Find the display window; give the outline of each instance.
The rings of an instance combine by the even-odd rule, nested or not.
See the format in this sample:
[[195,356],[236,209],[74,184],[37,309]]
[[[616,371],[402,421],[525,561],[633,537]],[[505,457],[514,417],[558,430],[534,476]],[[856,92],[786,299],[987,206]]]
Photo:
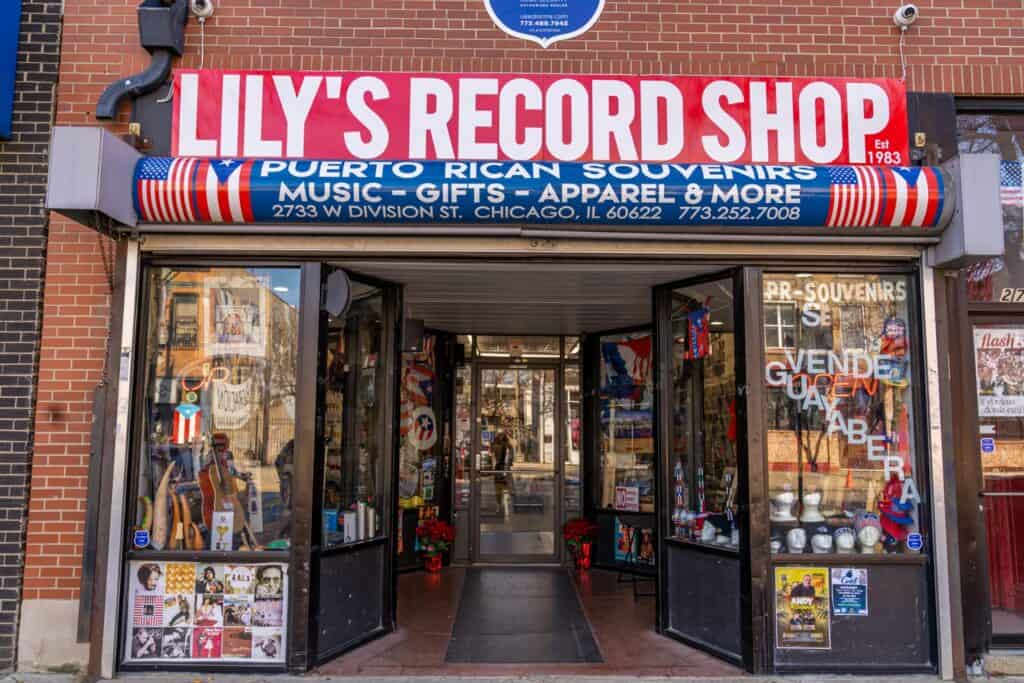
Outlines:
[[984,259],[966,269],[968,301],[975,302],[1024,303],[1024,180],[1022,176],[1022,163],[1024,159],[1024,114],[971,113],[958,115],[957,120],[959,152],[964,153],[996,153],[1002,160],[1000,175],[1000,191],[1005,249],[1002,256]]
[[380,397],[384,396],[386,374],[381,364],[383,344],[387,343],[384,332],[384,293],[380,289],[352,281],[352,302],[345,315],[328,319],[324,397],[323,541],[325,547],[356,543],[379,537],[383,534],[382,506],[384,488],[388,485],[383,476],[386,454],[382,452],[382,436],[387,416]]
[[402,354],[402,365],[400,435],[399,506],[403,508],[418,508],[438,505],[440,492],[435,483],[435,477],[438,473],[439,431],[440,427],[434,408],[434,401],[437,382],[435,349],[437,338],[434,334],[425,334],[422,343],[420,352]]
[[134,453],[137,497],[129,542],[134,551],[204,551],[283,550],[289,547],[294,441],[299,270],[224,267],[194,268],[157,267],[146,269],[145,298],[148,313],[143,333],[142,425],[138,448]]
[[912,285],[906,275],[789,273],[764,275],[763,300],[768,475],[772,553],[803,554],[864,553],[912,553],[921,551],[920,519],[924,480],[918,476],[915,437],[916,423],[913,363],[917,350],[910,332]]
[[652,334],[648,331],[633,333],[607,335],[600,338],[600,382],[598,394],[597,457],[598,508],[628,512],[654,513],[654,385],[652,373]]
[[672,294],[672,459],[670,472],[673,496],[670,534],[675,538],[737,551],[741,534],[737,520],[738,470],[736,364],[734,311],[731,279],[673,289]]

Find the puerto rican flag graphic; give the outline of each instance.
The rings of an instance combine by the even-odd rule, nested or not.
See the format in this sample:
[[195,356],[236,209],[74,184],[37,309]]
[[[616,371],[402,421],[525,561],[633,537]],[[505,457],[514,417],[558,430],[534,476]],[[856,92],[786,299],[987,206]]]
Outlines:
[[903,167],[883,168],[842,166],[827,169],[831,182],[827,226],[836,227],[888,226],[895,227],[923,227],[935,225],[942,210],[943,183],[940,175],[935,169],[926,167]]
[[150,157],[142,159],[136,173],[136,192],[141,221],[172,223],[178,222],[251,223],[254,219],[251,199],[250,182],[254,162],[242,160]]
[[172,435],[172,439],[173,443],[180,445],[191,443],[195,437],[199,434],[201,425],[201,410],[196,404],[183,404],[176,407],[173,418]]

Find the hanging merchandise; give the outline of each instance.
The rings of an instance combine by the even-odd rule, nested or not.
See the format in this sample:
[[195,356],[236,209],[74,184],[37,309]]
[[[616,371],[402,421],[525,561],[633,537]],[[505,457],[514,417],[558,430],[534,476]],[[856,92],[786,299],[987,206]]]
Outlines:
[[709,354],[710,346],[709,326],[710,320],[710,310],[706,304],[700,308],[687,313],[688,337],[687,349],[683,357],[688,360],[695,360],[704,358]]
[[909,344],[907,334],[907,323],[902,319],[894,316],[890,316],[884,320],[882,332],[876,343],[879,354],[888,358],[885,362],[879,359],[879,372],[882,383],[889,387],[904,388],[909,385],[908,366]]
[[903,502],[903,483],[895,472],[893,473],[884,488],[879,506],[881,526],[886,535],[885,542],[886,550],[891,552],[895,550],[897,545],[906,540],[908,534],[914,523],[912,512],[915,503],[910,500]]
[[249,420],[252,413],[253,397],[253,382],[252,377],[238,384],[230,384],[226,382],[211,382],[212,394],[212,413],[214,429],[232,430],[242,428]]
[[408,434],[409,443],[420,451],[432,449],[438,439],[436,420],[432,409],[424,405],[415,409],[412,414],[412,426]]
[[172,439],[173,443],[180,445],[191,443],[199,434],[201,430],[201,410],[197,404],[181,404],[175,408],[173,419]]
[[601,391],[608,397],[639,399],[651,368],[651,335],[636,338],[623,341],[605,342],[601,344],[604,374]]

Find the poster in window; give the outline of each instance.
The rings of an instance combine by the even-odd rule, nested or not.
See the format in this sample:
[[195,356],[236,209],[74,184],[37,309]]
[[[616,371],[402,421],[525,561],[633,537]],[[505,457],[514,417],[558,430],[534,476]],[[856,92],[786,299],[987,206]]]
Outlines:
[[270,285],[268,278],[246,277],[225,277],[204,279],[204,342],[206,357],[237,355],[259,358],[266,358],[267,317],[268,309],[267,293]]
[[197,660],[283,662],[286,625],[287,566],[279,563],[235,564],[135,561],[129,567],[131,590],[127,613],[125,657],[127,661],[178,660],[185,662]]
[[628,524],[623,523],[617,516],[615,519],[615,545],[614,556],[616,561],[631,563],[636,563],[637,559],[636,550],[636,545],[638,533],[638,529]]
[[830,649],[830,601],[828,569],[823,567],[786,567],[775,567],[776,648],[781,649]]
[[974,334],[978,404],[979,417],[1024,417],[1024,328],[1009,328],[975,328]]

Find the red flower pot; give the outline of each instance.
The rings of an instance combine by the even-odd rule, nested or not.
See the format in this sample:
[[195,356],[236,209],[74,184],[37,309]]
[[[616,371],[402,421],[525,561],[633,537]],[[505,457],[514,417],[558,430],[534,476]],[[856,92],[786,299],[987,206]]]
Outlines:
[[427,556],[425,558],[424,565],[427,571],[432,573],[436,573],[440,571],[442,567],[442,558],[440,554]]
[[581,571],[589,569],[591,565],[591,558],[592,542],[588,541],[582,541],[577,548],[575,559],[576,563],[576,568]]

